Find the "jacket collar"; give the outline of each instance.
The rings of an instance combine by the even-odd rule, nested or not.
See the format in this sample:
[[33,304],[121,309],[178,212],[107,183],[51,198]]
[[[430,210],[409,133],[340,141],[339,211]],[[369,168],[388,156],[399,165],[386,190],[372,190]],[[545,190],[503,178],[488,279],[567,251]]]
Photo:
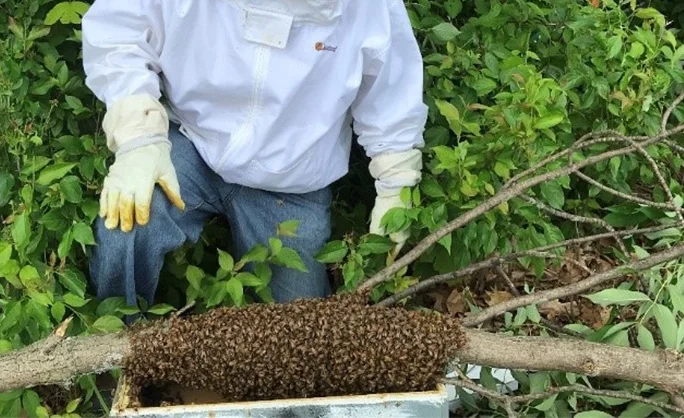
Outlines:
[[324,25],[329,24],[337,20],[342,13],[343,5],[347,0],[227,0],[246,12],[252,10],[252,11],[263,12],[280,16],[285,19],[291,19],[293,25],[296,26],[300,24],[313,24]]

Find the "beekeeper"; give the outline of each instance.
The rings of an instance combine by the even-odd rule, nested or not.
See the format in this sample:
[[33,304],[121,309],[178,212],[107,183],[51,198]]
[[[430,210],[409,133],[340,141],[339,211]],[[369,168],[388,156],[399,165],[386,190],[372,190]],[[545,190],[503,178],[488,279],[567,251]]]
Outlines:
[[[402,206],[400,189],[417,184],[421,176],[421,152],[427,108],[423,101],[423,61],[402,0],[96,0],[82,20],[83,57],[87,85],[107,109],[102,125],[108,147],[115,156],[103,186],[90,269],[98,299],[123,295],[128,303],[135,304],[137,294],[152,304],[165,254],[199,238],[205,221],[213,215],[224,215],[230,223],[238,258],[256,244],[267,244],[281,221],[301,219],[298,236],[284,242],[300,254],[309,272],[274,266],[270,289],[276,302],[331,294],[325,268],[313,258],[330,237],[331,184],[347,173],[353,131],[370,159],[369,171],[374,178],[377,197],[371,215],[369,233],[384,234],[379,221],[389,209]],[[390,235],[400,249],[407,237],[406,233]]]

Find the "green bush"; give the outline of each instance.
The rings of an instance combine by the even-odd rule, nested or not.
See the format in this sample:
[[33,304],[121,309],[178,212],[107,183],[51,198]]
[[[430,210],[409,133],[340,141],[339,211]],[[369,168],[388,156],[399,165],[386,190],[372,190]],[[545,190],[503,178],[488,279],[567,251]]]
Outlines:
[[[680,63],[684,50],[664,16],[651,8],[632,9],[629,3],[602,0],[599,7],[573,0],[443,1],[416,0],[406,4],[425,58],[425,88],[430,117],[426,132],[425,173],[420,186],[405,193],[414,208],[392,211],[386,220],[389,231],[410,227],[414,244],[460,214],[495,194],[508,179],[592,130],[613,129],[633,135],[651,135],[660,131],[660,114],[678,92],[684,76]],[[296,255],[279,256],[277,236],[268,246],[257,248],[248,257],[261,263],[256,275],[240,272],[245,260],[232,260],[229,242],[221,241],[229,225],[218,219],[203,235],[201,242],[168,255],[157,306],[126,307],[120,298],[98,303],[91,295],[87,275],[87,251],[94,243],[92,225],[98,210],[97,192],[111,160],[100,130],[103,107],[84,85],[80,57],[79,21],[89,2],[46,0],[0,0],[0,42],[0,217],[3,221],[0,242],[0,354],[46,337],[66,316],[75,316],[70,334],[110,332],[121,328],[123,315],[139,311],[161,316],[194,300],[198,309],[245,303],[243,287],[253,286],[267,298],[268,262],[292,263]],[[374,291],[375,298],[402,290],[424,278],[460,268],[491,255],[528,249],[592,232],[588,226],[554,219],[524,200],[514,199],[443,239],[394,279]],[[363,152],[355,148],[350,174],[335,185],[334,237],[319,257],[340,273],[339,289],[351,289],[387,264],[387,240],[366,235],[368,214],[374,195]],[[534,196],[551,207],[579,215],[600,217],[615,227],[643,226],[669,221],[673,214],[622,201],[574,178],[564,177],[533,188]],[[73,402],[55,409],[33,389],[0,394],[0,416],[16,416],[23,407],[30,416],[89,414],[99,408],[93,377],[79,379]],[[654,181],[654,172],[642,156],[618,157],[584,171],[587,175],[626,194],[648,186],[656,200],[665,202],[665,193]],[[561,416],[571,410],[626,408],[631,413],[644,406],[566,394],[536,404],[530,415]],[[682,195],[679,172],[684,160],[667,149],[652,147],[648,151],[661,165],[673,195]],[[517,376],[527,391],[576,378],[564,373],[542,373]],[[614,321],[590,337],[620,344],[627,340]],[[642,252],[680,240],[679,232],[637,242]],[[522,310],[509,325],[535,324],[533,311]],[[534,258],[521,261],[541,277],[546,262]],[[460,392],[470,409],[489,408],[487,402],[475,404],[472,397]],[[666,282],[674,293],[679,286],[676,277]],[[666,286],[653,277],[654,294]],[[672,118],[681,121],[684,115],[677,110]],[[281,232],[287,234],[295,225],[287,224]],[[629,256],[616,251],[612,256],[623,259]],[[678,5],[669,10],[682,15]]]

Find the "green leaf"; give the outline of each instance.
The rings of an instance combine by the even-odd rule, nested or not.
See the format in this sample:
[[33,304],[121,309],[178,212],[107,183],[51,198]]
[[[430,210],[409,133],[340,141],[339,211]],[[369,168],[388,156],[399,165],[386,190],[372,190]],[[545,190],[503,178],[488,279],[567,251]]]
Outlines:
[[[673,285],[668,285],[667,287],[671,302],[673,306],[675,315],[680,312],[684,314],[684,295]],[[0,261],[0,265],[2,264]]]
[[621,165],[621,158],[617,157],[614,157],[609,160],[609,162],[611,173],[613,180],[616,180],[618,176],[620,167]]
[[35,287],[40,285],[40,276],[36,268],[32,266],[25,266],[20,270],[19,277],[23,286],[28,288]]
[[298,253],[294,250],[285,246],[274,258],[274,261],[289,268],[291,268],[303,272],[309,272],[302,260]]
[[435,35],[438,40],[445,42],[454,40],[461,32],[452,24],[447,22],[443,22],[438,24],[432,28],[432,31]]
[[193,288],[197,290],[201,290],[201,280],[205,277],[205,273],[199,268],[195,266],[189,265],[186,270],[185,276],[188,281]]
[[618,35],[616,35],[609,38],[608,43],[608,53],[607,58],[610,59],[615,57],[619,54],[622,49],[623,44],[622,37]]
[[537,305],[530,305],[525,308],[526,310],[527,315],[528,319],[534,323],[539,323],[541,319],[541,316],[536,306]]
[[80,203],[82,200],[82,189],[79,180],[76,176],[67,176],[60,180],[60,189],[66,201],[73,203]]
[[494,172],[499,176],[505,180],[509,179],[510,177],[510,170],[508,166],[499,161],[497,161],[494,166]]
[[22,395],[22,405],[24,409],[28,412],[29,416],[33,416],[33,415],[40,405],[41,401],[40,397],[35,391],[31,390],[25,390]]
[[638,59],[645,52],[645,48],[643,44],[637,41],[636,41],[631,44],[630,51],[628,52],[628,56],[633,57],[631,58]]
[[589,410],[591,411],[587,411],[576,414],[573,418],[613,418],[613,416],[601,411],[597,410]]
[[66,412],[69,413],[73,413],[77,409],[80,404],[82,399],[80,398],[76,398],[78,399],[74,399],[69,402],[66,407]]
[[[444,100],[436,99],[435,103],[441,115],[445,117],[452,131],[458,135],[462,133],[460,125],[460,114],[457,108],[451,103]],[[433,151],[440,152],[441,148],[433,148]]]
[[535,122],[534,128],[540,130],[544,129],[548,129],[557,125],[564,121],[565,117],[564,113],[558,112],[552,112],[541,117]]
[[325,244],[323,248],[319,250],[315,257],[316,260],[321,263],[338,263],[344,259],[348,252],[348,248],[345,242],[340,240],[334,240],[336,241],[331,241]]
[[16,325],[22,314],[22,302],[11,302],[4,306],[4,316],[0,321],[0,334],[3,333],[15,325]]
[[4,354],[8,352],[13,351],[13,345],[11,341],[4,339],[0,341],[0,354]]
[[219,257],[219,264],[221,268],[227,272],[229,272],[233,271],[234,265],[234,261],[232,256],[226,252],[221,250],[222,249],[217,249]]
[[153,306],[146,311],[148,312],[157,315],[164,315],[170,312],[175,310],[175,308],[168,304],[162,303]]
[[12,248],[11,244],[10,244],[6,242],[0,242],[0,266],[4,266],[11,258],[13,249]]
[[25,248],[29,241],[30,237],[30,227],[29,216],[27,212],[25,211],[15,217],[12,227],[11,234],[12,232],[12,237],[17,247],[22,249]]
[[286,221],[279,224],[277,230],[277,234],[280,236],[286,236],[293,237],[297,235],[297,232],[301,222],[300,220],[289,220],[291,221]]
[[552,181],[544,183],[540,186],[542,196],[547,204],[552,207],[556,209],[562,209],[565,203],[565,198],[564,193],[560,185],[557,181]]
[[605,289],[593,294],[585,296],[588,299],[594,303],[603,306],[612,305],[619,305],[621,306],[628,305],[635,302],[649,302],[650,298],[646,295],[640,292],[623,289],[617,289],[612,288],[608,289]]
[[263,280],[259,277],[251,273],[247,272],[239,272],[235,277],[243,286],[252,287],[257,287],[261,286],[265,284]]
[[39,406],[36,410],[36,418],[49,418],[50,416],[48,411],[46,407],[42,406]]
[[534,407],[536,409],[540,411],[547,411],[551,409],[554,405],[558,394],[555,394],[550,396],[546,399]]
[[63,1],[56,4],[48,13],[44,21],[45,25],[54,25],[58,21],[63,24],[77,24],[81,23],[81,17],[86,13],[89,8],[87,3],[80,1]]
[[452,245],[453,235],[450,233],[444,236],[438,240],[438,242],[442,247],[446,249],[448,254],[451,255],[452,249]]
[[225,283],[226,291],[231,297],[234,302],[237,306],[242,306],[243,302],[244,291],[243,286],[239,279],[237,277],[233,277]]
[[240,260],[235,266],[234,270],[237,271],[241,270],[245,265],[251,262],[264,262],[268,257],[268,249],[261,244],[257,244],[250,249]]
[[87,304],[89,300],[87,300],[79,296],[72,293],[68,293],[63,295],[63,300],[65,304],[70,306],[73,307],[81,307]]
[[260,278],[261,282],[265,285],[269,283],[271,279],[272,275],[272,271],[268,264],[260,262],[255,265],[254,271],[256,275]]
[[69,224],[68,220],[64,217],[60,209],[52,209],[41,217],[38,221],[38,223],[46,227],[48,230],[56,232],[66,230]]
[[57,163],[43,169],[40,174],[37,181],[38,184],[45,186],[49,185],[53,182],[62,178],[72,170],[77,164],[73,163]]
[[107,315],[97,319],[93,324],[92,329],[97,333],[106,333],[117,332],[123,330],[125,326],[121,319],[112,315]]
[[640,348],[647,350],[651,350],[651,351],[655,349],[655,343],[653,337],[651,333],[647,328],[640,324],[637,324],[637,341],[639,344]]
[[73,226],[73,237],[75,240],[83,245],[95,245],[95,241],[92,229],[90,226],[82,222],[80,222]]
[[283,248],[283,244],[281,240],[276,238],[269,238],[269,247],[271,251],[272,256],[278,256],[279,254]]
[[[655,416],[666,416],[662,414],[660,409],[637,401],[633,401],[627,406],[619,416],[619,418],[647,418]],[[652,396],[647,396],[646,398],[656,402],[669,403],[668,395],[662,392],[657,392]]]
[[388,252],[394,248],[396,244],[389,237],[376,235],[366,235],[360,242],[358,246],[358,250],[359,254],[363,255],[374,254],[383,254]]
[[29,300],[26,305],[25,313],[31,318],[42,328],[47,330],[53,328],[48,312],[47,307],[40,304],[34,300]]
[[54,301],[54,296],[50,291],[44,292],[40,292],[36,290],[28,290],[27,293],[30,299],[38,303],[43,306],[47,307],[51,305]]
[[87,285],[86,280],[84,276],[78,272],[73,270],[70,268],[66,268],[61,272],[57,272],[57,277],[60,283],[67,289],[82,298],[85,296],[85,290]]
[[461,0],[448,0],[444,2],[444,8],[448,15],[452,18],[457,17],[461,12],[463,7],[462,2]]
[[479,96],[483,96],[493,91],[497,88],[497,83],[493,80],[488,78],[482,77],[470,86],[477,91],[476,92]]
[[66,308],[64,304],[62,302],[58,301],[51,306],[51,314],[54,319],[58,322],[62,321],[66,312]]
[[15,184],[15,178],[10,174],[3,171],[0,175],[0,207],[7,205],[11,197],[11,191]]
[[677,349],[677,338],[678,328],[676,320],[672,312],[666,306],[659,304],[655,304],[653,307],[653,311],[656,321],[661,332],[661,334],[665,347],[671,349]]
[[428,177],[421,183],[420,188],[427,196],[435,198],[442,197],[447,197],[441,185],[432,177]]

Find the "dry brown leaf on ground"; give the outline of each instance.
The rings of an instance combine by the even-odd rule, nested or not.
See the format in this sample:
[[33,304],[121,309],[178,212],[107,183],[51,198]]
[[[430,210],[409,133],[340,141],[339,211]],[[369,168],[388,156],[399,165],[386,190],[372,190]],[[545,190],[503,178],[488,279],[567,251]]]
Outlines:
[[610,318],[611,307],[601,307],[597,305],[593,305],[589,306],[585,305],[581,305],[580,310],[580,318],[581,322],[595,330],[599,329],[607,324]]
[[488,306],[493,306],[507,301],[513,298],[513,295],[507,291],[503,291],[495,290],[490,292],[486,292],[487,296],[486,302]]
[[551,320],[555,320],[556,318],[569,315],[572,311],[573,302],[569,302],[563,303],[557,300],[553,300],[542,304],[537,308],[540,314],[546,315],[547,319]]
[[447,299],[446,304],[447,311],[451,314],[462,313],[466,313],[466,302],[461,291],[455,288],[451,293]]

